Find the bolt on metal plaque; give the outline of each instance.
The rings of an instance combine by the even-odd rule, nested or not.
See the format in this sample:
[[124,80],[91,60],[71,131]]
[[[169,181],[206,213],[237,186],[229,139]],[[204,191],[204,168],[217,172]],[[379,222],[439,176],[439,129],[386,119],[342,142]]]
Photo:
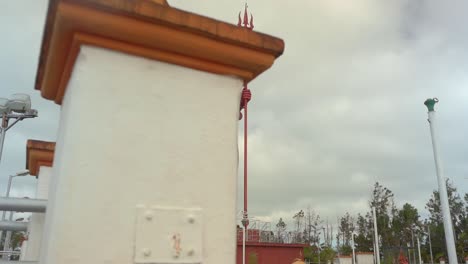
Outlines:
[[203,235],[202,209],[198,208],[180,208],[162,207],[154,206],[150,207],[144,206],[137,206],[137,213],[135,229],[135,242],[134,263],[139,264],[151,264],[174,263],[191,264],[202,263]]

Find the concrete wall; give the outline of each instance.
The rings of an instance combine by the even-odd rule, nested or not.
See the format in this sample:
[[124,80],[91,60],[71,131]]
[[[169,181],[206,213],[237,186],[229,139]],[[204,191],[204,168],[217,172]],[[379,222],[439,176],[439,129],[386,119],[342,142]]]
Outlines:
[[[83,46],[80,52],[62,105],[61,120],[55,155],[49,206],[46,218],[46,232],[41,259],[41,264],[86,263],[127,264],[134,263],[134,256],[142,253],[135,246],[137,205],[188,208],[201,208],[203,217],[202,232],[202,253],[203,263],[210,264],[221,263],[234,264],[236,251],[236,192],[238,159],[237,144],[239,105],[242,81],[228,76],[221,76],[88,46]],[[168,248],[171,238],[154,236],[150,242],[167,241]],[[160,226],[164,227],[171,223],[166,219],[158,219]]]
[[356,253],[356,256],[357,264],[374,264],[374,258],[373,254],[364,254]]
[[[40,252],[44,228],[45,214],[41,213],[32,213],[29,221],[27,234],[28,240],[24,241],[25,245],[22,249],[21,260],[28,261],[38,261],[39,259]],[[48,199],[49,186],[50,178],[52,172],[52,168],[44,166],[40,167],[36,189],[36,199]]]
[[339,262],[341,264],[352,264],[352,257],[350,256],[340,256],[339,258],[338,256]]

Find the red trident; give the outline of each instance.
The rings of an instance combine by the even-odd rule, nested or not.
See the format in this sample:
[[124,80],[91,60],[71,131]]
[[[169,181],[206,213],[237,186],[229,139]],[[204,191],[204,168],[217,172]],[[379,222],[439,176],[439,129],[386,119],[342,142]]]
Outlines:
[[253,16],[251,12],[250,17],[250,21],[249,23],[248,14],[248,10],[247,12],[248,6],[246,2],[244,12],[244,18],[242,21],[241,16],[241,12],[239,12],[238,21],[238,26],[247,28],[248,29],[253,30],[254,26],[253,21]]

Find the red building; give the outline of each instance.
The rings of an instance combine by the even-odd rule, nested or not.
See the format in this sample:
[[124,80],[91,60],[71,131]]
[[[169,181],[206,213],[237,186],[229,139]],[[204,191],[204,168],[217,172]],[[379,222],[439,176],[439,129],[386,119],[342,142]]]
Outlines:
[[[291,264],[297,259],[303,259],[303,254],[304,248],[308,245],[302,244],[290,244],[280,243],[264,242],[265,235],[259,230],[248,230],[246,246],[246,257],[247,261],[246,264]],[[242,229],[239,228],[237,238],[237,249],[236,264],[242,264]],[[255,263],[248,263],[253,262]]]

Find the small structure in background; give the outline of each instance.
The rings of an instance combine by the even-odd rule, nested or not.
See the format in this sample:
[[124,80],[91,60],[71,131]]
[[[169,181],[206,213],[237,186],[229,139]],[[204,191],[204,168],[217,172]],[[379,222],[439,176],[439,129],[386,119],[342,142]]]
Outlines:
[[[303,255],[304,248],[308,245],[300,244],[284,244],[278,243],[246,242],[246,254],[249,264],[278,264],[293,263],[298,264],[298,261],[303,264]],[[238,241],[237,248],[237,255],[236,264],[242,264],[242,241]],[[251,263],[254,259],[256,263]]]
[[350,255],[341,255],[337,257],[338,259],[338,263],[341,264],[352,264],[352,256]]
[[295,259],[295,261],[291,264],[305,264],[305,262],[303,260],[299,259]]
[[[374,264],[375,259],[374,258],[374,253],[372,252],[357,252],[355,253],[356,259],[356,263],[359,264]],[[350,264],[354,261],[352,255],[339,255],[335,258],[334,263],[339,264]]]
[[374,256],[373,252],[356,252],[356,263],[361,264],[373,264],[374,262]]
[[[271,230],[271,223],[255,219],[250,219],[250,226],[247,230],[245,246],[245,253],[246,263],[253,264],[272,264],[297,263],[298,260],[303,264],[304,248],[308,246],[308,244],[296,243],[288,243],[294,240],[285,240],[281,244]],[[243,228],[239,225],[237,228],[237,264],[242,264],[243,256]],[[252,260],[256,263],[251,263]]]

